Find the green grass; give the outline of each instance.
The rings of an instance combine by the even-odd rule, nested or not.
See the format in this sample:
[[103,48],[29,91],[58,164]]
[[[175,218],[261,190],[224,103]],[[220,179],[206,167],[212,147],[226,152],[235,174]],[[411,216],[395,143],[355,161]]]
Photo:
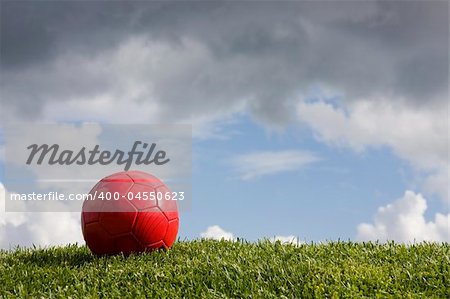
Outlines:
[[264,241],[258,243],[196,240],[187,242],[177,242],[171,250],[139,255],[103,257],[92,256],[86,247],[72,246],[41,249],[17,249],[10,251],[0,251],[0,297],[56,297],[63,298],[72,297],[139,298],[143,297],[154,298],[166,297],[225,298],[233,297],[246,298],[343,298],[375,298],[450,298],[450,244],[421,243],[407,246],[391,243],[385,244],[369,243],[334,242],[322,244],[286,245]]

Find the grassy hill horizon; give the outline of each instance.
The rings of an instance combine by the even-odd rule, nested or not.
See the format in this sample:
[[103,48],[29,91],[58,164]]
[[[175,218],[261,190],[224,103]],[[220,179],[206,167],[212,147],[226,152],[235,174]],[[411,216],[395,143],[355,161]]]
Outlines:
[[99,257],[93,256],[85,246],[75,245],[45,248],[20,248],[0,251],[0,297],[5,298],[21,297],[26,298],[82,298],[179,298],[183,297],[210,298],[373,298],[399,297],[406,298],[450,298],[450,243],[419,243],[407,245],[392,242],[386,243],[369,242],[359,243],[338,241],[334,242],[291,245],[265,240],[252,243],[244,240],[232,241],[194,240],[176,242],[171,250],[126,256],[120,255]]

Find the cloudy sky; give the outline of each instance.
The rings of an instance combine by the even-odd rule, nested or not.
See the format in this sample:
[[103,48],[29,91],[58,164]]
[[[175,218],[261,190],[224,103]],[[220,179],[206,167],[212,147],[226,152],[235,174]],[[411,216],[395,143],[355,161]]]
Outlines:
[[[173,2],[69,2],[1,1],[0,126],[25,123],[79,123],[86,122],[120,124],[186,123],[193,125],[193,210],[181,213],[180,238],[213,237],[258,239],[266,237],[283,240],[320,241],[340,239],[364,240],[389,239],[405,242],[425,240],[449,241],[449,103],[449,5],[447,1],[391,1],[223,2],[219,1]],[[5,213],[0,213],[0,246],[62,244],[82,241],[78,213]]]

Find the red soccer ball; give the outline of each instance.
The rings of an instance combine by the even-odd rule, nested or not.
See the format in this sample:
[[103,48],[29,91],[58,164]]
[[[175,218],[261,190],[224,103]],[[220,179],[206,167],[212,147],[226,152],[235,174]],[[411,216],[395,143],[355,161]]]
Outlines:
[[92,252],[96,255],[139,252],[149,251],[161,248],[167,249],[171,247],[175,240],[178,232],[179,220],[177,205],[173,197],[166,194],[173,194],[161,180],[147,173],[139,171],[128,171],[113,174],[102,179],[94,186],[90,192],[92,200],[85,200],[83,204],[81,219],[82,232],[87,245]]

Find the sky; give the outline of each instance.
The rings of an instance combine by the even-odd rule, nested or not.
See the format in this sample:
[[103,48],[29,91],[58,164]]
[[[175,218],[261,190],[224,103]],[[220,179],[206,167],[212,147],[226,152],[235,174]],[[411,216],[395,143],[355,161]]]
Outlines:
[[[284,241],[319,242],[330,240],[395,240],[399,242],[429,241],[450,242],[449,176],[449,5],[447,1],[298,1],[259,2],[247,1],[105,2],[1,1],[0,6],[0,92],[0,128],[15,124],[70,123],[129,124],[192,124],[192,209],[180,213],[179,238],[276,239]],[[7,248],[16,245],[57,245],[83,241],[78,213],[13,213],[0,210],[0,247]],[[9,191],[1,185],[0,198],[3,202]],[[4,151],[1,137],[0,157]]]

